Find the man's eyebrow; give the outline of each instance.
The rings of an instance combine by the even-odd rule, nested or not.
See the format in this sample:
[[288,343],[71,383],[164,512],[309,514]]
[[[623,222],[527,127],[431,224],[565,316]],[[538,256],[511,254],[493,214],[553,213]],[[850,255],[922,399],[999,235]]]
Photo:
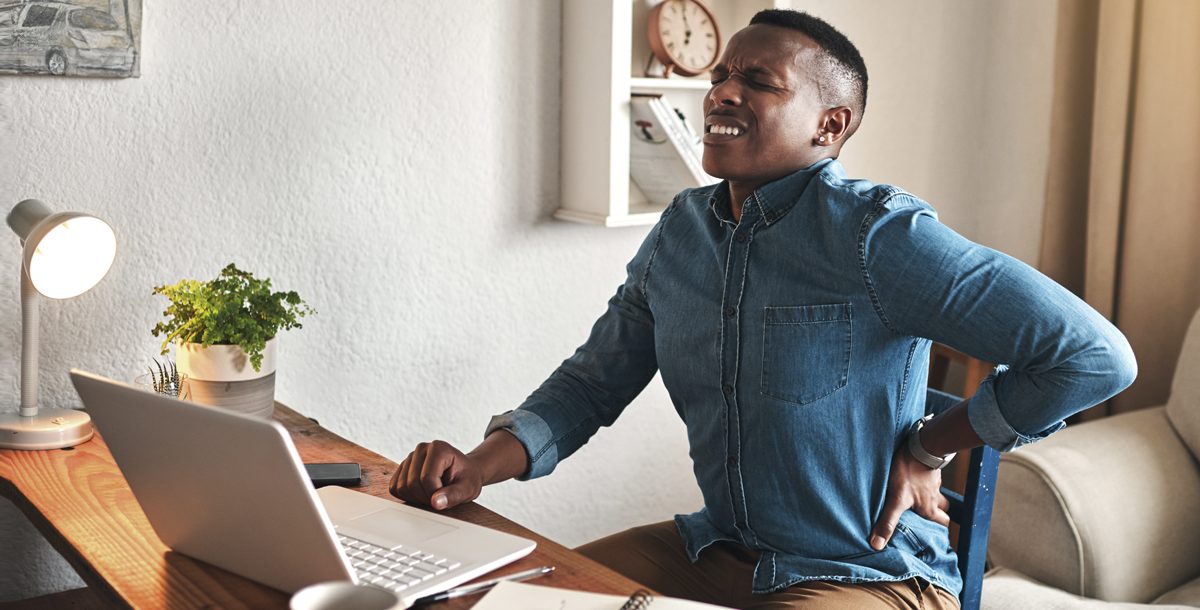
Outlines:
[[[745,76],[750,77],[759,77],[774,78],[778,76],[774,71],[762,66],[749,66],[748,68],[736,70]],[[717,63],[711,70],[712,73],[728,74],[730,70],[728,66],[722,63]]]
[[767,68],[760,66],[751,66],[742,71],[748,76],[757,76],[774,77],[776,76],[775,72]]

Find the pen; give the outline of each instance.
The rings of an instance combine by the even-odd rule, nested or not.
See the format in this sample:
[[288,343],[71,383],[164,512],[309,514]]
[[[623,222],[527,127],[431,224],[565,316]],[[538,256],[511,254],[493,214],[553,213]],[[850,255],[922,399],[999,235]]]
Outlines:
[[461,587],[453,588],[446,591],[419,598],[413,602],[414,606],[429,604],[485,591],[504,581],[516,582],[523,581],[539,577],[554,571],[555,566],[543,566],[537,568]]

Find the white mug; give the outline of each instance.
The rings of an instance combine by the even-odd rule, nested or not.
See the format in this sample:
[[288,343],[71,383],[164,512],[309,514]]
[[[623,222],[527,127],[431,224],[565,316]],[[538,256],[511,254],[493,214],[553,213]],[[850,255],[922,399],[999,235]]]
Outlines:
[[290,610],[390,610],[403,608],[401,601],[395,594],[387,590],[367,585],[357,585],[349,581],[331,581],[305,587],[292,596],[289,604]]

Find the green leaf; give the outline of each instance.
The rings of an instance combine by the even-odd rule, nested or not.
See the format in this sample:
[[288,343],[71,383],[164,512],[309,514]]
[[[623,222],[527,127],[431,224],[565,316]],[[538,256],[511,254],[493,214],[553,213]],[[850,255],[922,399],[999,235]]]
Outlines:
[[298,318],[317,313],[293,291],[272,292],[270,279],[259,279],[229,263],[215,279],[204,282],[188,279],[169,285],[155,286],[152,294],[164,296],[171,302],[163,312],[164,320],[157,323],[150,332],[156,337],[163,336],[162,354],[167,354],[172,341],[199,343],[206,346],[221,344],[238,344],[247,354],[256,371],[260,370],[266,342],[283,330],[302,328]]

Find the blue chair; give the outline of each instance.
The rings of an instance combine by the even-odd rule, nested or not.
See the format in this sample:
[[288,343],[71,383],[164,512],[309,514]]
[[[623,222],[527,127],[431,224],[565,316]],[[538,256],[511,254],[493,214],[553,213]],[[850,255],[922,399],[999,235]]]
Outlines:
[[[978,610],[980,606],[988,538],[995,494],[995,487],[1001,453],[985,445],[973,449],[970,453],[964,494],[960,494],[946,487],[941,488],[950,504],[947,512],[951,520],[959,526],[956,550],[963,586],[960,596],[961,610]],[[959,397],[930,388],[927,392],[926,411],[932,413],[939,413],[960,401]]]
[[1000,458],[999,452],[986,445],[972,450],[970,454],[966,493],[961,495],[943,486],[942,492],[950,501],[948,513],[952,521],[960,525],[956,549],[959,567],[963,582],[963,589],[960,595],[961,610],[978,610],[980,604],[989,532],[995,494],[995,486]]

